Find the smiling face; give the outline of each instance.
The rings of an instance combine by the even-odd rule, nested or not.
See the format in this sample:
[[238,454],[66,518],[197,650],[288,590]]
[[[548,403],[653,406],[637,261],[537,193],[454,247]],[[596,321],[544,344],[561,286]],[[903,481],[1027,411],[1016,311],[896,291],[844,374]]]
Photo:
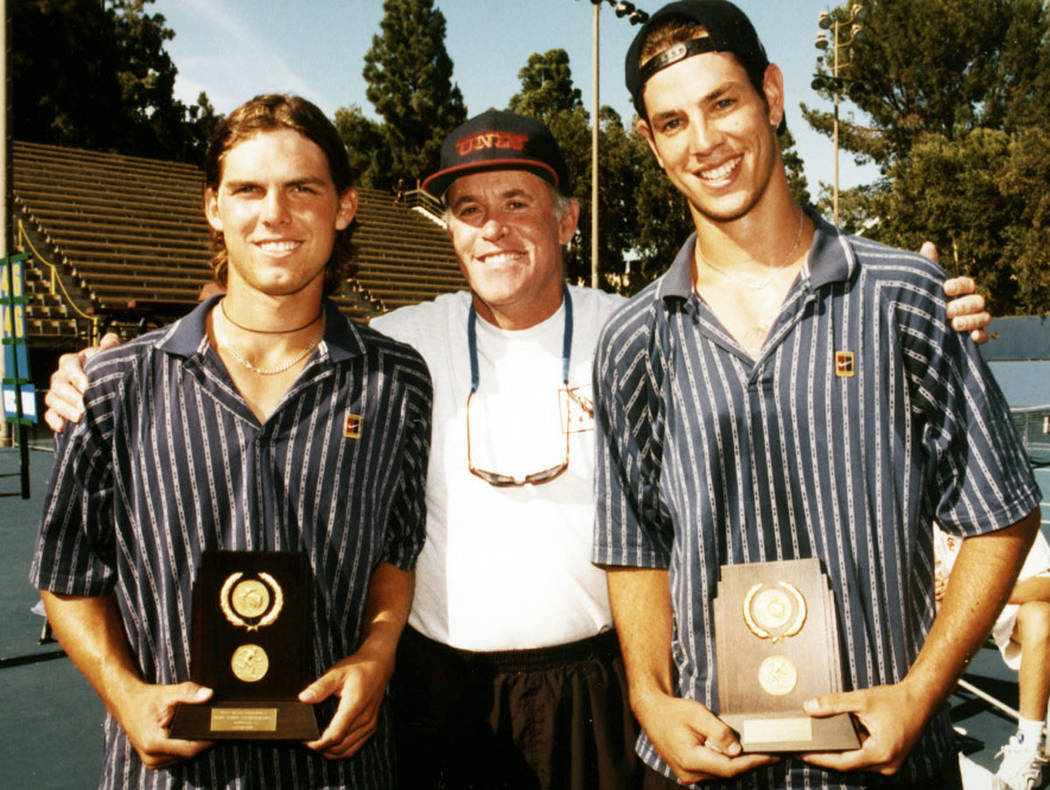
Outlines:
[[745,215],[761,201],[780,164],[776,130],[783,116],[782,74],[774,64],[766,68],[762,94],[758,94],[735,55],[716,52],[691,56],[656,73],[645,86],[644,99],[649,121],[638,121],[638,130],[643,134],[671,182],[688,199],[695,220],[733,221]]
[[520,329],[535,325],[554,314],[560,306],[564,279],[562,249],[573,237],[579,214],[578,203],[571,201],[561,218],[556,210],[553,189],[539,177],[521,170],[484,171],[463,176],[452,183],[445,197],[449,218],[449,233],[462,270],[473,292],[475,307],[484,320],[507,329]]
[[336,231],[347,228],[356,210],[356,193],[351,188],[338,195],[322,148],[303,135],[287,128],[257,133],[231,147],[224,155],[219,187],[205,191],[205,213],[212,228],[223,235],[229,262],[227,286],[232,294],[245,287],[271,296],[286,296],[313,288],[322,293],[325,267],[332,253]]

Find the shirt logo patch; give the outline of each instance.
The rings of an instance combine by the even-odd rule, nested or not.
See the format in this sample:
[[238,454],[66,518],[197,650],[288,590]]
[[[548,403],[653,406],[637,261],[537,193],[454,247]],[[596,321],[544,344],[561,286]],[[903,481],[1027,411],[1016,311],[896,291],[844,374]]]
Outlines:
[[358,439],[360,438],[363,421],[363,416],[359,414],[347,413],[344,428],[344,437],[350,439]]
[[836,351],[835,358],[835,372],[837,377],[853,377],[855,374],[855,368],[854,353],[849,351]]

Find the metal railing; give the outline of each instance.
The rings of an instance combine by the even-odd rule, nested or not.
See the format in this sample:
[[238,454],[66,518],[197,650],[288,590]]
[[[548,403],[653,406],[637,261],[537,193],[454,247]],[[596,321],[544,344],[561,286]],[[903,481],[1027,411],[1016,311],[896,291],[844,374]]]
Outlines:
[[447,227],[443,217],[445,210],[444,204],[419,188],[403,192],[398,198],[397,202],[422,214],[443,228]]

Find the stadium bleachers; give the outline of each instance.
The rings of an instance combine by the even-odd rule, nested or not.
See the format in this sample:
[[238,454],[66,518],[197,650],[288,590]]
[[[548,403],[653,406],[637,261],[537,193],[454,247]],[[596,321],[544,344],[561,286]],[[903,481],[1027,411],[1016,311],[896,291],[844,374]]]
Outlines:
[[[197,302],[202,286],[211,280],[208,228],[201,209],[202,172],[194,166],[128,156],[14,141],[11,164],[14,230],[20,251],[33,253],[26,270],[26,289],[32,298],[27,310],[31,346],[80,340],[99,322],[142,326],[165,323],[185,313]],[[405,205],[395,204],[392,193],[360,188],[354,245],[357,249],[356,270],[335,299],[345,314],[362,321],[391,309],[466,287],[444,229]]]

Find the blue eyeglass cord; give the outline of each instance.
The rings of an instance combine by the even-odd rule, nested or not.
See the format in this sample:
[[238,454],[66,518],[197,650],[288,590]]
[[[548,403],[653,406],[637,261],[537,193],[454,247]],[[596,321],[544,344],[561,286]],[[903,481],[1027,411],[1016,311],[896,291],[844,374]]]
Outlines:
[[[563,300],[565,309],[562,356],[562,381],[568,388],[569,370],[573,329],[573,313],[571,296],[567,286],[563,285]],[[471,393],[477,392],[479,384],[479,372],[476,325],[477,319],[476,311],[472,300],[469,310],[467,328],[471,373]]]

